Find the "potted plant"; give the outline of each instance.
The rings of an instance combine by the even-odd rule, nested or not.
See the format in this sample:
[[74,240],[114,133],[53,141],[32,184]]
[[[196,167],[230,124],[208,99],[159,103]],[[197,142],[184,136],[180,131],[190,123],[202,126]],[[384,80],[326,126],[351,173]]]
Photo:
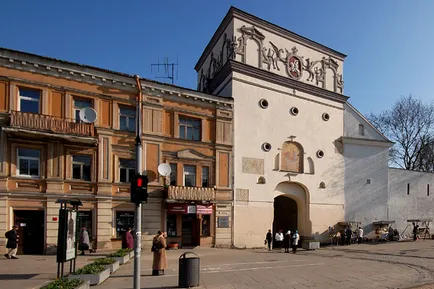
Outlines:
[[88,281],[83,280],[79,279],[71,279],[63,278],[51,282],[39,288],[42,289],[56,289],[60,288],[67,289],[89,289],[90,287],[90,282]]
[[77,279],[86,280],[90,282],[90,285],[97,285],[101,283],[107,279],[110,275],[110,269],[102,265],[98,265],[93,263],[87,265],[68,276],[69,279]]
[[113,273],[119,269],[119,261],[118,261],[113,258],[101,258],[95,260],[94,264],[98,265],[102,265],[110,269],[110,273]]
[[302,248],[308,250],[312,250],[319,249],[320,247],[320,242],[313,240],[304,240],[302,243]]
[[134,258],[134,249],[127,249],[129,254],[129,258],[132,259]]
[[119,262],[120,265],[127,263],[129,260],[130,259],[129,254],[125,249],[121,249],[113,253],[108,255],[107,257],[112,258]]
[[168,248],[171,249],[178,249],[179,245],[179,243],[175,241],[172,241],[174,242],[170,242],[168,245]]

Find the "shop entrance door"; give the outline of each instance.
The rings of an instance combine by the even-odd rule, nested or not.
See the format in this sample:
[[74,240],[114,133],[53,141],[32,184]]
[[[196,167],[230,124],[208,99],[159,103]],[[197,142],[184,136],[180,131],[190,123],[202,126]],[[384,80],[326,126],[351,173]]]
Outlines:
[[92,232],[93,228],[92,215],[92,211],[79,211],[78,214],[78,224],[77,231],[80,232],[81,232],[82,228],[85,227],[88,233],[90,239],[91,239],[93,235]]
[[198,226],[200,221],[195,214],[190,214],[188,215],[183,215],[182,218],[182,246],[198,246],[200,242],[200,233],[199,226]]
[[45,243],[44,239],[45,235],[45,222],[44,211],[40,210],[14,210],[14,224],[18,225],[19,227],[18,233],[19,237],[18,248],[18,254],[38,255],[42,255],[44,252],[44,247]]

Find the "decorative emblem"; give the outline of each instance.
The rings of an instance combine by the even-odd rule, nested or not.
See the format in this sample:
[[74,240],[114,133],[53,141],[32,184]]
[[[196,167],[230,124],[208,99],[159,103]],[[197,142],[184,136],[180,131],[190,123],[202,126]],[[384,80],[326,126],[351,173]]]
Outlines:
[[296,47],[292,47],[292,53],[287,55],[287,67],[286,65],[288,75],[292,78],[297,80],[301,78],[302,74],[302,63],[303,65],[302,59],[298,56],[296,55],[298,51]]

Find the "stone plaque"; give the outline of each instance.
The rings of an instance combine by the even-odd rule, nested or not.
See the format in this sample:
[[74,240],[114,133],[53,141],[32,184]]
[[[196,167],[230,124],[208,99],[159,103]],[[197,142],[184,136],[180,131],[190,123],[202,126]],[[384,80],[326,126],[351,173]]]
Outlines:
[[249,190],[247,189],[236,189],[236,199],[237,201],[241,201],[248,202],[249,200]]
[[264,160],[262,159],[258,159],[242,157],[242,172],[244,173],[253,174],[257,174],[261,175],[264,174]]
[[229,217],[227,216],[220,216],[222,217],[218,217],[218,228],[230,228],[229,223]]

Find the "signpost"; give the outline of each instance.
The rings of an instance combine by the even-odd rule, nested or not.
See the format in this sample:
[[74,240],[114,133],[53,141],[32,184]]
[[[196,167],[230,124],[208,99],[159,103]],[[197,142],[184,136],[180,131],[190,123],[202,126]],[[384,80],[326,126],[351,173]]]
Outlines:
[[[77,199],[67,200],[60,199],[55,202],[60,203],[59,216],[58,238],[57,245],[57,261],[58,265],[57,272],[57,278],[63,278],[64,274],[64,263],[70,261],[70,273],[76,272],[75,271],[77,248],[76,249],[78,233],[77,230],[77,217],[78,207],[82,205],[81,201]],[[68,204],[72,206],[72,208],[67,207]]]

